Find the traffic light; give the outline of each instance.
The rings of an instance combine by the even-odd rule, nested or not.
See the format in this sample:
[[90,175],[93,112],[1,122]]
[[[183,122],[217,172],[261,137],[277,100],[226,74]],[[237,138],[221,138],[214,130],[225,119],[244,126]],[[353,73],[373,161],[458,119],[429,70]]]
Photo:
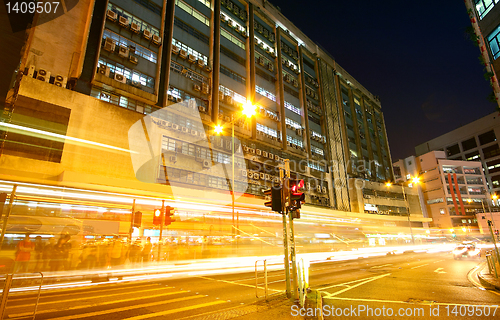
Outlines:
[[495,230],[494,234],[495,232],[495,236],[496,234],[498,237],[499,233],[499,230]]
[[173,222],[175,222],[175,219],[171,217],[174,215],[174,211],[175,209],[169,206],[166,206],[165,209],[165,226],[167,226],[171,224]]
[[142,219],[142,212],[138,211],[134,213],[133,223],[133,227],[139,228],[141,227]]
[[292,219],[300,219],[300,210],[298,209],[293,210],[291,211],[292,217]]
[[290,203],[289,209],[292,210],[301,208],[301,203],[304,202],[305,198],[305,194],[301,190],[303,189],[304,185],[304,180],[300,179],[296,180],[292,179],[290,179],[288,184],[289,192],[289,205]]
[[277,185],[276,186],[272,186],[271,188],[264,191],[264,195],[272,197],[271,198],[271,200],[264,203],[266,207],[270,207],[275,212],[282,213],[282,190],[281,186]]
[[163,217],[162,210],[158,208],[154,210],[153,221],[153,225],[160,225]]

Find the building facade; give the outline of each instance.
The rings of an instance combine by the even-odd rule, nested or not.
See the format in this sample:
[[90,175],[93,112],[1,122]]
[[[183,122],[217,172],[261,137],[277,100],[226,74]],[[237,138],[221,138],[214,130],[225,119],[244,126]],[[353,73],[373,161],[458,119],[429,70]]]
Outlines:
[[[311,209],[352,212],[353,178],[380,183],[394,179],[384,120],[379,99],[369,92],[267,1],[195,0],[121,0],[103,1],[83,0],[53,21],[43,14],[35,14],[34,27],[28,30],[20,67],[5,110],[0,162],[1,174],[6,189],[16,183],[35,183],[40,186],[63,187],[154,197],[186,202],[208,198],[214,204],[226,206],[232,202],[227,193],[236,193],[236,206],[250,205],[255,210],[263,210],[263,191],[279,180],[279,169],[285,158],[290,160],[292,178],[305,179],[307,204]],[[114,215],[107,201],[101,209],[73,215],[77,217],[102,217],[106,214],[120,220],[130,219],[123,204]],[[248,102],[257,106],[256,115],[248,118],[240,114]],[[143,204],[144,216],[150,221],[153,207]],[[213,133],[216,125],[224,127],[221,136]],[[42,201],[53,202],[58,191],[51,189],[52,199]],[[235,213],[233,197],[232,225],[234,229]],[[38,201],[31,194],[26,201]]]
[[407,181],[414,177],[419,177],[420,182],[415,186],[421,195],[421,201],[425,216],[431,218],[430,227],[448,233],[448,231],[458,234],[469,233],[480,233],[479,229],[476,214],[484,212],[490,208],[487,200],[490,198],[482,168],[481,162],[477,161],[453,160],[447,160],[444,151],[432,151],[416,157],[409,157],[394,163],[394,170],[397,181]]

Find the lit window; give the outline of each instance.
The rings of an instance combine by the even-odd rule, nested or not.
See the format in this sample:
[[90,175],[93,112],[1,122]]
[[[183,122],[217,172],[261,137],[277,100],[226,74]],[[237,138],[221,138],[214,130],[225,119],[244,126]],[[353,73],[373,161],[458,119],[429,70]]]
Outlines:
[[[490,11],[493,7],[494,6],[493,1],[494,0],[475,0],[476,8],[478,14],[480,19],[483,19]],[[495,3],[499,2],[497,1],[499,0],[495,0]]]
[[487,37],[490,48],[493,55],[493,58],[496,59],[500,56],[500,41],[499,43],[500,37],[500,25],[491,33]]

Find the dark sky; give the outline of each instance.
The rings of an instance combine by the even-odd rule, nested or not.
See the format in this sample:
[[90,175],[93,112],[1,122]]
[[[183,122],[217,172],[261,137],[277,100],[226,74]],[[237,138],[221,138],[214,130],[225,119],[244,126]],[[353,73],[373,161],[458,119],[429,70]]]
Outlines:
[[465,29],[471,25],[463,1],[453,0],[429,1],[356,1],[312,0],[304,1],[270,0],[272,4],[281,8],[282,13],[309,37],[328,51],[336,61],[371,93],[380,96],[386,124],[393,161],[413,155],[415,146],[495,111],[495,105],[486,99],[491,90],[489,84],[483,77],[483,68],[478,59],[480,51],[466,35]]

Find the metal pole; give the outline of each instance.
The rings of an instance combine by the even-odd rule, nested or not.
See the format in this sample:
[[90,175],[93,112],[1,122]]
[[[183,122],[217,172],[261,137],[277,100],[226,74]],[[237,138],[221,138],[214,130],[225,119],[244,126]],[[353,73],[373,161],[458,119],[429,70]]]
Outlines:
[[414,237],[413,235],[411,223],[410,218],[410,210],[408,202],[407,196],[404,189],[404,185],[401,185],[405,202],[405,203],[407,210],[407,214],[408,222],[410,230],[412,240],[412,244],[415,245]]
[[293,291],[292,298],[296,300],[298,299],[298,276],[296,262],[295,244],[294,237],[293,217],[293,213],[289,212],[290,235],[290,245],[292,270],[293,280]]
[[290,278],[289,261],[288,244],[287,225],[285,208],[283,195],[285,194],[284,191],[284,171],[281,167],[280,170],[280,181],[282,181],[282,205],[283,229],[283,235],[284,257],[284,265],[286,281],[286,289],[287,297],[291,297]]
[[496,242],[494,234],[492,228],[492,221],[488,220],[488,225],[491,235],[495,249],[496,256],[497,262],[499,262],[500,264],[500,256]]
[[131,218],[131,222],[129,232],[129,236],[128,240],[129,246],[131,245],[131,241],[133,232],[134,219],[135,215],[135,199],[133,199],[132,210]]
[[5,234],[8,222],[8,220],[12,210],[14,200],[17,187],[16,183],[13,187],[11,194],[9,198],[9,203],[7,211],[5,217],[4,215],[4,219],[1,233],[0,240],[0,248],[2,248]]
[[234,143],[234,119],[231,123],[232,127],[232,177],[231,188],[232,208],[232,236],[234,242],[235,236],[235,207],[234,186],[234,160],[235,156]]
[[267,260],[264,260],[264,276],[265,292],[265,298],[267,301],[268,295],[268,285],[267,268]]
[[8,297],[12,282],[13,274],[7,274],[6,277],[4,286],[2,294],[2,298],[0,302],[0,319],[4,319],[5,317],[5,310],[7,305]]
[[161,260],[161,253],[162,239],[162,235],[164,223],[165,209],[165,200],[162,200],[162,206],[160,218],[160,229],[158,247],[158,262],[162,261]]

